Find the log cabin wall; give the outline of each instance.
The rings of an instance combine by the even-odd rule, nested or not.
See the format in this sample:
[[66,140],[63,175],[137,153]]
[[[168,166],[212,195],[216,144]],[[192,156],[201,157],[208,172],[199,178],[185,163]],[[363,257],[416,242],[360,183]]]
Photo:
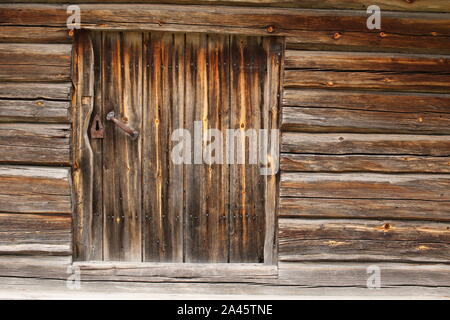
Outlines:
[[[173,31],[190,31],[264,35],[271,34],[286,37],[281,118],[282,127],[279,214],[279,252],[278,275],[275,279],[264,277],[264,270],[242,278],[240,282],[323,287],[365,287],[367,278],[366,267],[374,264],[383,268],[382,286],[419,286],[450,287],[450,115],[450,3],[445,0],[405,1],[401,0],[313,1],[270,0],[264,1],[200,1],[193,11],[176,9],[176,5],[190,5],[190,0],[144,1],[139,3],[165,3],[158,26]],[[5,4],[0,6],[0,192],[0,276],[23,276],[66,279],[72,253],[72,205],[71,172],[79,169],[71,159],[71,62],[72,40],[65,27],[65,6]],[[107,9],[101,16],[84,11],[87,26],[107,30],[124,24]],[[382,30],[367,31],[365,7],[376,3],[382,8]],[[114,280],[113,274],[87,266],[82,273],[89,279],[99,279],[101,273]],[[155,274],[141,272],[127,274],[126,280],[154,280]],[[192,270],[190,281],[209,274]],[[129,18],[138,29],[140,23],[135,12]],[[191,22],[203,18],[209,20],[200,27]],[[235,20],[227,16],[229,12],[242,14]],[[164,14],[172,5],[176,15]],[[171,277],[171,270],[166,268],[164,277]],[[230,281],[214,275],[214,281]],[[92,3],[96,1],[71,1],[71,3]],[[257,6],[262,8],[249,10],[246,6]]]

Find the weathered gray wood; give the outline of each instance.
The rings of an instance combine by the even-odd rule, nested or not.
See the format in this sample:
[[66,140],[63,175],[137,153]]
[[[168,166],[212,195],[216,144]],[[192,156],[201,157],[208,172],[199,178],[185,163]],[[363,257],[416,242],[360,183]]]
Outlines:
[[62,215],[53,214],[49,215],[41,214],[0,213],[0,254],[39,254],[62,255],[71,255],[71,216],[66,214]]
[[450,74],[405,73],[379,72],[372,71],[368,72],[344,71],[320,71],[296,70],[286,70],[284,77],[284,86],[292,88],[302,88],[361,89],[395,91],[432,92],[443,93],[450,93]]
[[395,200],[383,199],[379,200],[373,199],[341,199],[319,198],[285,198],[280,198],[279,213],[279,217],[286,218],[290,217],[305,218],[340,218],[344,219],[349,218],[392,219],[450,221],[450,202],[440,201],[402,200]]
[[[71,267],[72,258],[69,256],[41,256],[37,255],[33,256],[7,255],[0,256],[0,277],[9,277],[32,278],[37,279],[41,278],[52,279],[60,279],[65,280],[71,275],[66,271]],[[0,280],[1,285],[5,283],[4,278]]]
[[396,112],[363,110],[336,109],[315,107],[311,108],[307,107],[284,107],[282,114],[282,130],[289,131],[318,132],[337,132],[386,133],[447,134],[450,134],[450,114],[436,113],[418,113]]
[[32,44],[0,43],[0,81],[59,81],[70,80],[71,45],[65,44]]
[[450,136],[403,135],[389,134],[390,135],[368,134],[324,133],[325,134],[309,133],[296,133],[284,132],[282,136],[281,151],[292,153],[339,154],[376,154],[409,155],[444,156],[450,156]]
[[72,99],[72,103],[74,107],[73,136],[72,140],[73,148],[73,190],[75,203],[73,225],[73,249],[74,259],[84,260],[89,259],[94,249],[91,242],[91,236],[89,231],[92,225],[93,169],[93,155],[88,136],[88,127],[93,108],[94,78],[93,65],[94,61],[92,43],[88,33],[84,32],[78,32],[76,36],[76,45],[74,48],[73,65],[74,93]]
[[281,155],[281,169],[285,171],[312,172],[363,172],[408,173],[450,173],[450,157],[432,157],[410,156],[372,155],[320,155],[298,154],[288,154],[286,153]]
[[70,103],[66,101],[30,100],[2,100],[0,102],[0,122],[11,122],[15,121],[28,122],[46,122],[69,123],[71,119],[70,108]]
[[408,199],[423,200],[446,201],[450,201],[450,176],[442,174],[410,174],[400,175],[365,173],[343,173],[339,174],[325,173],[282,173],[280,195],[294,197],[312,197],[335,198],[372,199]]
[[0,98],[5,99],[26,99],[43,100],[41,99],[50,100],[70,100],[71,94],[71,90],[72,84],[69,82],[54,83],[56,82],[49,83],[41,82],[2,82],[0,85]]
[[62,124],[34,124],[12,123],[0,123],[0,162],[9,163],[21,163],[55,165],[70,165],[71,161],[70,150],[70,125]]
[[285,89],[283,96],[283,106],[290,106],[316,107],[329,108],[335,108],[355,110],[383,111],[413,113],[429,112],[446,113],[450,113],[450,95],[446,94],[418,93],[369,92],[365,91],[312,90],[308,89],[301,90],[295,89]]
[[279,219],[279,249],[281,261],[333,260],[388,261],[409,261],[448,262],[450,251],[450,230],[449,223],[411,222],[388,220],[379,221],[369,220],[328,220]]
[[3,26],[0,30],[0,42],[11,43],[39,43],[58,44],[71,43],[73,38],[69,35],[69,29],[60,27],[55,28],[51,27],[36,27],[14,26]]
[[344,70],[367,71],[413,72],[450,72],[450,56],[442,55],[395,54],[391,53],[344,52],[318,51],[287,50],[285,54],[285,63],[286,69],[303,69],[326,70]]

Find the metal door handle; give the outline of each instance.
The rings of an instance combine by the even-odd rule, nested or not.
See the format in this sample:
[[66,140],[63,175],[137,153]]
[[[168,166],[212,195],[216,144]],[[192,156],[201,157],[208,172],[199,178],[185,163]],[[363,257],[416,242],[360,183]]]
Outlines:
[[129,135],[130,135],[133,140],[137,138],[139,136],[139,132],[135,130],[134,130],[120,120],[115,117],[115,112],[113,111],[111,111],[107,114],[106,119],[110,121],[111,121],[117,126]]

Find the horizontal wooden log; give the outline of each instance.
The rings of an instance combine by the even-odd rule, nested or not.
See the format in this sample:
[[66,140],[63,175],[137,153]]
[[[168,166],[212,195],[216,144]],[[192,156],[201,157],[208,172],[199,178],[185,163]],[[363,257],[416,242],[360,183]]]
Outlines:
[[450,114],[440,113],[415,113],[362,110],[354,110],[342,109],[298,107],[284,107],[282,111],[282,130],[287,131],[320,132],[338,132],[385,133],[405,133],[428,134],[450,134]]
[[396,134],[357,134],[335,133],[301,133],[283,132],[281,138],[281,151],[288,153],[319,154],[351,154],[406,155],[445,156],[450,156],[450,136],[436,136]]
[[0,85],[0,99],[32,99],[37,100],[41,99],[50,100],[70,100],[72,84],[69,82],[54,83],[36,82],[2,82]]
[[450,56],[440,55],[397,54],[389,53],[346,52],[333,52],[294,50],[286,50],[285,55],[285,69],[292,69],[336,70],[374,71],[407,72],[450,72]]
[[[370,292],[381,291],[385,289],[375,290],[367,290],[368,279],[373,273],[374,263],[336,262],[328,262],[324,263],[310,262],[279,262],[279,283],[289,285],[294,284],[305,286],[312,286],[316,287],[325,286],[337,287],[342,286],[360,287]],[[381,279],[380,284],[382,288],[393,286],[418,286],[431,287],[448,286],[450,283],[450,266],[445,264],[398,263],[379,262],[375,266],[379,268]],[[422,290],[415,288],[418,291]]]
[[368,172],[391,173],[450,173],[450,157],[432,157],[410,156],[372,155],[321,155],[299,154],[294,154],[282,153],[280,161],[280,168],[284,171],[311,172]]
[[343,31],[336,27],[331,29],[333,31],[298,31],[295,37],[286,37],[286,47],[289,49],[312,50],[319,51],[323,50],[328,51],[356,51],[379,52],[408,53],[450,54],[450,38],[445,36],[438,36],[437,34],[427,35],[399,35],[394,32],[388,33],[382,31],[378,33],[364,32],[353,32]]
[[399,200],[391,200],[385,199],[381,200],[365,199],[339,199],[317,198],[280,198],[279,211],[279,217],[284,218],[333,218],[352,219],[356,218],[373,219],[397,219],[443,221],[450,221],[450,202],[440,201]]
[[290,106],[316,107],[329,108],[335,108],[357,110],[382,111],[413,113],[427,112],[450,113],[450,95],[446,94],[420,93],[405,93],[356,91],[323,90],[297,89],[285,89],[283,95],[283,106]]
[[37,166],[22,166],[0,165],[0,194],[5,196],[10,194],[10,206],[15,201],[21,202],[21,199],[29,195],[38,197],[39,195],[41,198],[44,203],[47,195],[61,196],[65,197],[71,195],[70,180],[70,168],[39,167]]
[[67,255],[71,254],[71,215],[60,215],[28,214],[0,213],[0,254],[38,254]]
[[[124,4],[81,4],[81,24],[83,28],[110,29],[126,28],[130,29],[193,32],[191,31],[230,33],[241,33],[257,35],[265,35],[294,36],[298,35],[298,31],[326,31],[330,30],[358,32],[367,32],[366,20],[367,16],[366,10],[356,11],[349,11],[266,8],[254,8],[250,9],[239,7],[180,5],[135,5],[131,6]],[[445,13],[419,13],[383,12],[383,18],[382,31],[386,33],[394,33],[398,35],[429,35],[450,36],[450,30],[449,15]],[[66,5],[12,4],[5,4],[0,7],[0,20],[2,25],[12,25],[65,26],[67,18]]]
[[357,72],[335,71],[320,71],[296,70],[286,70],[284,74],[284,86],[291,88],[318,88],[341,89],[361,89],[374,90],[397,91],[431,92],[442,93],[450,93],[450,74],[407,73],[402,74],[387,72]]
[[281,174],[281,182],[280,195],[291,197],[349,198],[354,199],[404,199],[425,200],[446,201],[450,201],[450,175],[438,174],[413,174],[395,175],[391,174],[357,173],[342,173],[338,174],[326,173],[295,173],[285,172]]
[[[249,6],[274,7],[306,8],[325,9],[355,9],[364,10],[369,6],[374,4],[382,7],[383,10],[389,10],[427,12],[450,12],[450,6],[446,0],[431,0],[413,1],[409,2],[402,0],[342,0],[338,1],[332,0],[324,0],[320,1],[312,0],[194,0],[132,0],[127,3],[154,3],[177,4],[194,4],[226,5]],[[65,2],[60,0],[32,0],[36,3],[60,3]],[[74,0],[70,3],[98,3],[98,0]],[[110,3],[118,3],[123,2],[123,0],[109,0]],[[28,0],[17,0],[14,2],[31,2]]]
[[450,223],[422,222],[389,221],[351,220],[325,220],[279,219],[279,252],[281,261],[337,260],[344,261],[409,261],[448,262],[450,254]]
[[68,101],[29,100],[18,100],[10,99],[12,100],[2,99],[0,102],[0,122],[11,122],[15,121],[28,122],[46,122],[69,123],[71,118],[70,109],[70,102]]
[[71,43],[72,39],[69,35],[69,29],[60,27],[55,28],[49,27],[35,27],[13,26],[3,26],[0,30],[0,42],[11,43],[43,43],[56,44]]
[[70,125],[66,124],[48,124],[0,123],[0,162],[11,163],[19,163],[57,165],[70,165],[71,161],[70,152]]
[[32,44],[0,43],[0,81],[70,81],[71,45],[67,44]]
[[70,268],[72,260],[70,256],[43,256],[37,255],[33,256],[13,255],[0,256],[0,277],[16,277],[56,279],[61,279],[66,280],[70,275]]

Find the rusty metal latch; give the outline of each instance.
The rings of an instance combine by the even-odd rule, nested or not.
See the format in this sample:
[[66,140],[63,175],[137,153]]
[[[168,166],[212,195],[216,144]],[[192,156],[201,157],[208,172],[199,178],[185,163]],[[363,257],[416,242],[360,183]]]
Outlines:
[[91,138],[96,139],[103,139],[104,137],[104,128],[100,118],[99,114],[96,114],[92,122],[91,129]]
[[111,111],[107,114],[106,119],[109,121],[111,121],[117,126],[129,135],[130,135],[133,140],[137,138],[139,136],[139,132],[135,130],[134,130],[120,120],[115,117],[115,112],[113,111]]

